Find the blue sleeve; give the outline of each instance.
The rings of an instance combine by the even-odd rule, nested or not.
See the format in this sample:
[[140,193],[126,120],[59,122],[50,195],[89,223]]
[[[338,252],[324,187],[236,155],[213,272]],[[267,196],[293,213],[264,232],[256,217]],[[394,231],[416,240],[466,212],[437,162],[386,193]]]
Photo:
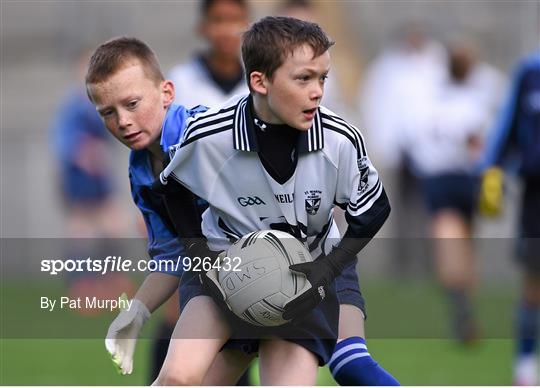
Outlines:
[[502,164],[504,158],[513,144],[517,143],[517,130],[516,126],[518,109],[521,98],[522,85],[526,69],[525,65],[521,65],[515,72],[512,81],[510,91],[501,111],[501,113],[493,128],[486,144],[486,148],[485,153],[480,165],[480,170],[482,171],[494,165],[498,165]]
[[151,269],[157,269],[153,272],[160,272],[178,276],[182,276],[182,263],[180,257],[186,256],[184,248],[177,237],[161,197],[151,191],[149,187],[135,185],[132,180],[130,175],[130,181],[133,200],[143,215],[147,231],[148,241],[148,253],[150,257],[149,265]]

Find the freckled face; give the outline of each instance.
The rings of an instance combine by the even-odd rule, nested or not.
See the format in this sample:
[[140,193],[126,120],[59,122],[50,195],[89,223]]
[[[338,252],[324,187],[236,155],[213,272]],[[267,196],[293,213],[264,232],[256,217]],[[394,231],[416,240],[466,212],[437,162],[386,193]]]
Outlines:
[[174,97],[174,87],[170,81],[162,81],[157,84],[145,74],[142,64],[134,59],[104,81],[88,85],[88,90],[98,112],[102,118],[106,127],[112,135],[132,150],[142,150],[159,141],[162,127],[166,112]]

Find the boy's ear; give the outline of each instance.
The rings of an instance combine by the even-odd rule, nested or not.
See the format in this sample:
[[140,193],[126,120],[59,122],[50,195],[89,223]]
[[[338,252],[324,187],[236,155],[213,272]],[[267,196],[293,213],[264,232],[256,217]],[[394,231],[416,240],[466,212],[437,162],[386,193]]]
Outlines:
[[262,95],[266,95],[267,93],[267,82],[268,82],[267,78],[262,72],[254,71],[250,73],[250,86],[251,90]]
[[173,82],[169,80],[164,80],[166,81],[162,81],[161,88],[162,89],[163,103],[164,108],[168,108],[173,102],[175,97],[175,93],[174,86]]

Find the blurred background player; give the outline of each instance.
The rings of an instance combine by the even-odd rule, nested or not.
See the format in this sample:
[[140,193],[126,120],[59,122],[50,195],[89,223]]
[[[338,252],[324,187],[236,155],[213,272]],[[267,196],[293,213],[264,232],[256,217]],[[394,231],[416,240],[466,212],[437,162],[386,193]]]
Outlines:
[[[113,183],[112,146],[108,133],[94,107],[88,99],[84,86],[84,77],[91,52],[85,48],[76,55],[75,62],[76,81],[62,103],[57,113],[51,132],[53,151],[56,157],[60,194],[65,216],[66,254],[68,258],[105,257],[113,253],[107,248],[106,239],[126,236],[128,218],[116,199],[117,191]],[[102,298],[115,298],[123,292],[129,292],[133,287],[128,277],[121,273],[98,274],[72,273],[70,277],[70,286],[69,293],[72,298],[91,296]],[[76,311],[84,314],[97,314],[102,310],[81,308]]]
[[477,338],[477,325],[474,317],[472,299],[477,277],[472,240],[472,224],[476,201],[477,184],[474,171],[481,153],[485,132],[489,123],[491,107],[484,97],[485,90],[470,80],[476,65],[475,54],[467,45],[456,43],[449,47],[447,79],[429,101],[424,102],[423,109],[402,114],[404,148],[414,174],[419,180],[421,190],[429,215],[429,235],[432,239],[436,275],[445,290],[449,303],[454,337],[463,343],[469,343]]
[[204,40],[207,46],[205,50],[195,54],[193,58],[186,63],[173,67],[169,75],[176,88],[175,103],[189,107],[200,105],[211,107],[221,104],[234,95],[243,94],[248,92],[244,79],[244,73],[240,57],[241,34],[247,28],[249,21],[249,12],[247,1],[241,0],[205,0],[200,2],[200,11],[197,32]]
[[518,251],[524,270],[523,281],[520,299],[516,311],[516,327],[517,345],[514,369],[514,384],[519,385],[538,385],[539,362],[537,354],[540,323],[540,172],[540,51],[536,51],[521,61],[514,74],[509,95],[503,108],[502,113],[489,139],[485,158],[482,167],[487,168],[483,180],[480,207],[486,212],[496,213],[501,210],[503,174],[499,168],[504,162],[508,162],[512,154],[519,159],[519,174],[523,184],[523,188],[518,236],[520,237]]
[[[404,275],[412,275],[426,272],[427,262],[417,260],[425,254],[419,250],[418,241],[412,240],[424,236],[425,232],[422,227],[426,218],[423,209],[418,181],[412,172],[403,143],[404,117],[411,114],[422,115],[430,109],[431,103],[445,80],[447,55],[444,47],[432,34],[425,25],[412,21],[399,26],[392,34],[391,39],[368,66],[365,79],[358,92],[357,105],[368,140],[373,146],[371,151],[374,159],[388,183],[388,194],[392,201],[394,213],[390,218],[390,236],[394,237],[390,254],[392,258],[388,271],[403,280]],[[410,223],[411,218],[421,222]]]
[[[246,0],[205,0],[200,2],[199,9],[199,21],[197,27],[197,34],[202,37],[206,45],[205,51],[197,52],[188,62],[174,66],[170,72],[169,78],[175,84],[175,103],[187,107],[193,107],[197,105],[212,107],[223,103],[235,95],[249,93],[245,81],[244,72],[240,56],[241,34],[248,27],[250,11]],[[178,303],[178,294],[174,294],[164,309],[164,318],[158,329],[151,355],[151,368],[150,383],[156,380],[166,355],[170,338],[179,316]],[[248,385],[247,375],[244,375],[238,385]]]

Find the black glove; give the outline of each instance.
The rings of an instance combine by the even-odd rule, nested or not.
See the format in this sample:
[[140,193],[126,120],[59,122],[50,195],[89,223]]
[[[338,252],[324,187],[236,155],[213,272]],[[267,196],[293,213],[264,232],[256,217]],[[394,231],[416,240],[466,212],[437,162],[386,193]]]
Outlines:
[[293,299],[284,306],[283,318],[288,320],[303,316],[319,305],[325,298],[330,286],[335,279],[342,271],[342,267],[335,261],[335,250],[327,256],[316,260],[312,262],[301,263],[292,265],[289,267],[292,272],[305,276],[311,285],[307,290]]

